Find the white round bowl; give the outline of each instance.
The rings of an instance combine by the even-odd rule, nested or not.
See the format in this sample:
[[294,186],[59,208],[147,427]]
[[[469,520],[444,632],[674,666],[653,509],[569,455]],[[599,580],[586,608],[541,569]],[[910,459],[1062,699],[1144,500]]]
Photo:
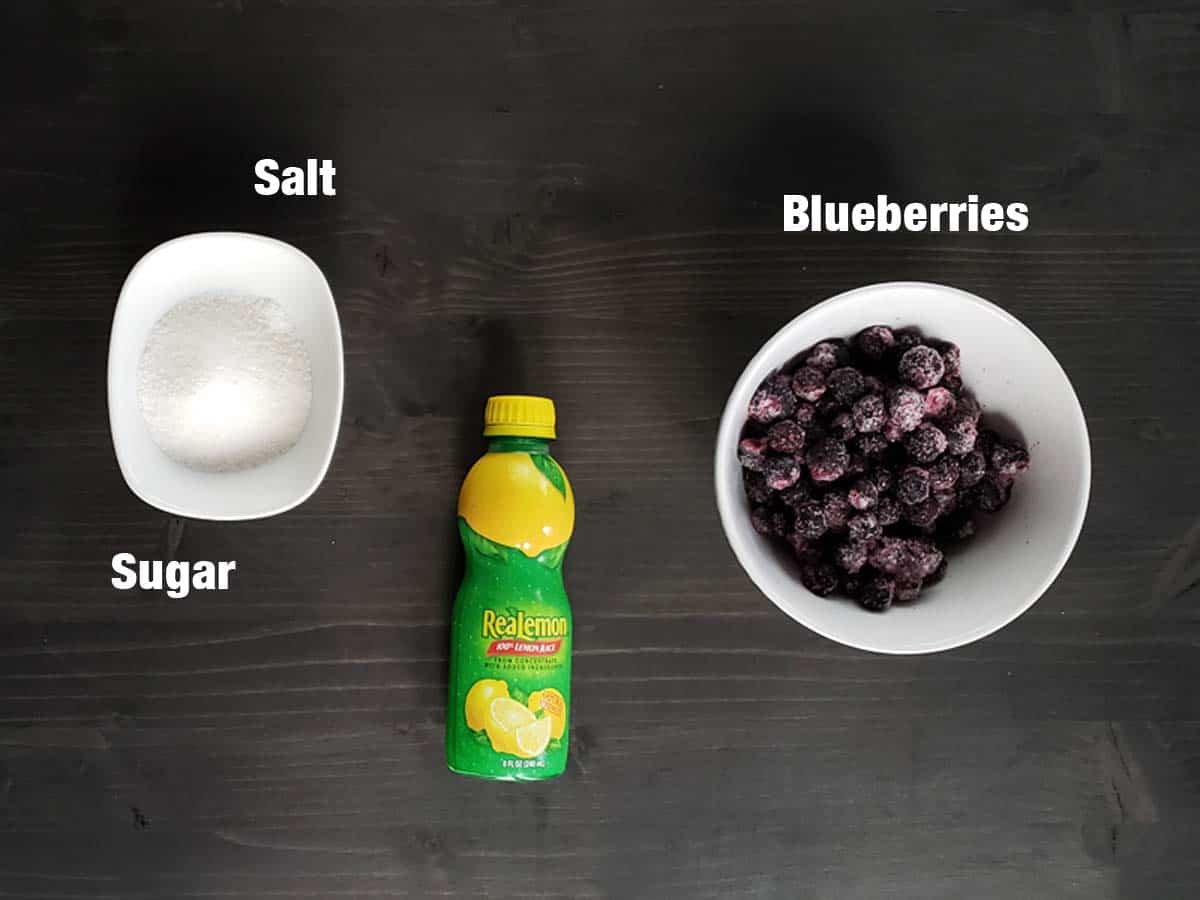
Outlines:
[[[880,653],[911,654],[941,651],[971,643],[1002,628],[1032,606],[1062,570],[1080,534],[1090,493],[1091,457],[1085,418],[1071,383],[1051,352],[1027,327],[996,305],[964,291],[929,283],[901,282],[873,285],[849,291],[818,304],[788,323],[752,358],[735,385],[721,419],[715,455],[715,488],[721,524],[737,559],[755,584],[785,613],[821,635],[850,646]],[[994,516],[983,515],[977,537],[951,556],[946,577],[911,604],[895,605],[884,613],[871,613],[847,598],[815,596],[802,585],[787,548],[753,530],[736,450],[751,396],[765,377],[817,342],[830,337],[848,337],[877,322],[895,327],[914,325],[931,337],[956,342],[962,350],[963,380],[983,405],[985,422],[992,417],[1012,427],[1026,442],[1031,455],[1031,469],[1017,480],[1010,503]]]
[[[217,232],[189,235],[166,242],[151,250],[133,267],[123,286],[114,316],[108,358],[108,400],[111,431],[119,467],[129,487],[142,500],[167,512],[196,519],[239,520],[260,518],[284,512],[307,499],[321,483],[331,460],[341,420],[344,382],[341,330],[332,294],[323,273],[308,256],[285,242],[250,234]],[[168,458],[154,442],[143,419],[138,402],[138,365],[151,329],[163,314],[184,299],[211,292],[247,293],[272,298],[282,305],[309,353],[312,375],[312,400],[309,417],[298,442],[284,454],[255,468],[231,473],[200,472],[186,467]]]

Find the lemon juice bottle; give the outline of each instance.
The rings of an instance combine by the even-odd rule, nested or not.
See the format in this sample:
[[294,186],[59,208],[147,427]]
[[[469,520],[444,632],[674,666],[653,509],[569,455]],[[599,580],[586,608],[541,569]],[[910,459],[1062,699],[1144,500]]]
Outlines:
[[466,554],[466,572],[453,608],[446,738],[447,764],[455,772],[500,780],[539,780],[559,775],[565,768],[568,746],[572,617],[562,579],[563,558],[574,526],[574,497],[565,473],[549,453],[549,442],[556,438],[554,403],[545,397],[492,396],[486,404],[484,433],[489,447],[466,476],[458,499],[458,526]]

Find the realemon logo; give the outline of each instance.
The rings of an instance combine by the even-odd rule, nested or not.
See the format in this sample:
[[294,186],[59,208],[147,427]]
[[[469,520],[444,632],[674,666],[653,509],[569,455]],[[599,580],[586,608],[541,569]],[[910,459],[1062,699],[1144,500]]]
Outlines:
[[531,639],[549,637],[562,637],[567,635],[569,629],[567,617],[537,616],[526,616],[523,611],[513,610],[507,615],[502,615],[490,609],[485,609],[482,616],[482,636],[489,639],[512,638]]

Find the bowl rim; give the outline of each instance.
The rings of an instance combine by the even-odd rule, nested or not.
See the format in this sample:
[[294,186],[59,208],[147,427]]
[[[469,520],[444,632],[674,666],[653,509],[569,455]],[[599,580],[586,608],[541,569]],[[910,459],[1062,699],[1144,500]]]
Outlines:
[[[869,284],[836,294],[799,313],[776,331],[750,359],[735,382],[721,415],[714,454],[714,487],[721,527],[738,563],[760,592],[787,616],[812,631],[843,646],[887,655],[913,655],[942,652],[971,644],[1006,627],[1030,609],[1044,594],[1059,576],[1077,545],[1090,500],[1092,475],[1091,444],[1086,419],[1073,384],[1056,356],[1030,328],[1002,307],[975,294],[947,285],[921,281],[892,281]],[[728,455],[744,424],[745,412],[734,399],[743,392],[753,370],[788,340],[801,321],[822,309],[853,304],[864,294],[888,291],[898,289],[917,289],[937,292],[979,307],[1021,331],[1045,351],[1061,375],[1073,401],[1073,423],[1082,437],[1083,488],[1073,510],[1069,532],[1054,564],[1030,597],[1012,611],[946,639],[902,648],[878,646],[869,641],[854,642],[814,625],[786,606],[768,591],[760,577],[760,557],[750,552],[749,545],[730,523],[740,510],[731,508],[726,498],[730,489]],[[807,588],[797,582],[797,587],[815,597]],[[740,491],[741,485],[731,486]]]
[[[325,274],[312,258],[290,243],[260,234],[236,231],[206,231],[184,234],[159,243],[140,257],[123,280],[112,320],[106,364],[106,402],[108,407],[110,432],[119,469],[127,486],[143,502],[168,514],[205,521],[249,521],[271,517],[291,510],[308,500],[325,479],[335,451],[344,407],[344,343],[336,302]],[[248,513],[236,514],[202,511],[155,495],[140,484],[125,454],[124,442],[120,436],[112,401],[116,376],[113,345],[129,306],[128,290],[142,268],[157,254],[182,243],[199,243],[218,238],[230,239],[276,247],[298,258],[301,265],[309,267],[317,277],[323,297],[333,312],[334,335],[339,351],[336,355],[335,376],[335,412],[330,438],[312,479],[295,498]]]

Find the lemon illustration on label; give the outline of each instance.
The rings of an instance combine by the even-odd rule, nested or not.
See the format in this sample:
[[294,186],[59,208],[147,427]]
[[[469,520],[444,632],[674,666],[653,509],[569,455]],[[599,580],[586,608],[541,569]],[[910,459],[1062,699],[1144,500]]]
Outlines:
[[517,731],[536,722],[534,714],[524,706],[508,697],[498,697],[489,703],[485,726],[485,730],[494,750],[498,752],[520,755],[517,749]]
[[562,694],[554,688],[547,688],[530,693],[528,700],[528,708],[536,714],[540,711],[544,711],[546,718],[552,722],[551,734],[552,739],[557,740],[561,739],[566,729],[566,702]]
[[564,544],[571,536],[575,514],[573,492],[561,468],[548,455],[537,456],[520,452],[494,452],[485,455],[474,464],[460,491],[459,513],[475,532],[501,545],[518,549],[527,557],[536,557],[546,550]]
[[535,719],[532,723],[516,728],[514,754],[524,758],[535,758],[545,751],[551,739],[551,733],[553,722],[550,718]]
[[488,708],[493,699],[509,696],[508,685],[504,681],[492,679],[481,679],[474,684],[467,693],[464,706],[465,716],[468,727],[474,731],[480,731],[484,729],[486,724]]

